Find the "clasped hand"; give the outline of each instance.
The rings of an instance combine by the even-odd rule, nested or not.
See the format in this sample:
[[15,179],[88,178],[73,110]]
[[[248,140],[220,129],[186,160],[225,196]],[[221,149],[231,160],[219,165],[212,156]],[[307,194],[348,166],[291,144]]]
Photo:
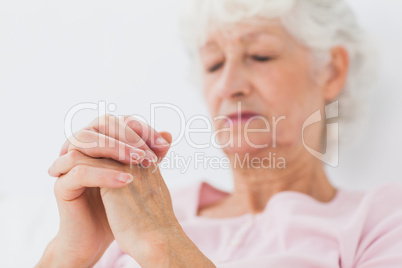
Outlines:
[[88,267],[96,263],[110,244],[115,239],[123,251],[130,255],[142,266],[151,266],[157,262],[162,263],[171,249],[170,240],[187,240],[173,212],[170,194],[157,166],[169,149],[172,137],[167,131],[159,133],[147,125],[131,117],[117,118],[108,114],[95,120],[67,140],[63,146],[60,155],[49,169],[49,175],[57,177],[54,190],[60,214],[60,228],[58,234],[51,243],[53,251],[52,259],[57,259],[59,252],[63,252],[63,259],[70,259],[77,263],[69,263],[69,267]]

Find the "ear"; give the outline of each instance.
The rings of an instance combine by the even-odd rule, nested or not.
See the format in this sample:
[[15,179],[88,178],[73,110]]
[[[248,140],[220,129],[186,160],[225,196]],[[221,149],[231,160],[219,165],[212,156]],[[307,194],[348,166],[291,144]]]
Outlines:
[[328,103],[336,99],[343,89],[345,85],[348,74],[349,68],[349,56],[347,50],[343,47],[338,46],[331,49],[331,60],[329,64],[329,75],[327,80],[324,86],[324,90],[323,94],[326,102]]

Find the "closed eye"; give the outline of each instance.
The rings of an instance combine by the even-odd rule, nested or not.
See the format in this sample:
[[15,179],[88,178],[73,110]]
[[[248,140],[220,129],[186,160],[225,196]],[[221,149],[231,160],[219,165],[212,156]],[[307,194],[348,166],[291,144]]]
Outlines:
[[[252,58],[252,59],[259,62],[266,62],[273,59],[271,57],[265,56],[254,55],[250,57]],[[208,67],[208,72],[210,72],[211,73],[216,71],[222,67],[224,63],[222,62],[217,64],[216,64],[209,68]]]
[[216,64],[209,68],[208,67],[208,72],[212,73],[213,72],[214,72],[223,66],[223,62]]
[[266,56],[253,55],[252,58],[253,60],[261,62],[265,62],[270,60],[273,58]]

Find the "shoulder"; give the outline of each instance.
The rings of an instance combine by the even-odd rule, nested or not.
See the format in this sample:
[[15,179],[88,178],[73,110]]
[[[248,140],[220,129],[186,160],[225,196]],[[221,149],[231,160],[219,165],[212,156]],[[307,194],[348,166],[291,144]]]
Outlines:
[[374,224],[380,222],[378,221],[383,221],[387,218],[392,217],[393,215],[402,213],[402,185],[397,183],[388,183],[383,185],[376,187],[366,192],[362,199],[360,203],[361,208],[367,211],[368,219],[367,219],[369,224],[372,223]]
[[361,231],[363,236],[367,236],[376,232],[380,228],[383,232],[385,228],[391,228],[391,225],[402,226],[402,185],[397,183],[387,183],[369,190],[362,194],[354,214],[355,221],[362,221],[362,229]]
[[392,202],[396,200],[401,202],[402,198],[402,184],[395,182],[391,182],[389,183],[383,184],[379,186],[375,187],[365,193],[368,195],[377,196],[375,197],[389,199],[385,197],[391,197],[393,198],[388,200]]
[[361,265],[365,267],[397,267],[395,266],[388,266],[388,263],[393,264],[402,263],[402,232],[402,185],[397,183],[389,183],[373,188],[365,193],[359,205],[358,212],[355,217],[357,221],[361,220],[363,221],[357,253],[355,258],[357,267]]

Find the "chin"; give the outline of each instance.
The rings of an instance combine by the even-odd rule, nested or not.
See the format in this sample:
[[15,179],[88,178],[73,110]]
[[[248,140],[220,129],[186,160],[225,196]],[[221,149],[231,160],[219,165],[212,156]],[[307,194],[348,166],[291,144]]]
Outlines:
[[222,147],[221,147],[225,154],[229,156],[237,154],[240,156],[248,154],[258,157],[264,157],[271,152],[271,153],[275,153],[285,155],[290,151],[294,150],[294,148],[299,146],[296,138],[291,135],[282,136],[278,136],[273,139],[271,133],[253,133],[249,135],[247,139],[243,136],[239,138],[236,134],[230,141],[230,137],[225,135],[221,135],[218,140]]
[[267,133],[262,134],[260,133],[255,133],[248,136],[248,138],[242,137],[244,136],[238,137],[236,134],[230,141],[229,137],[221,137],[219,140],[223,150],[227,155],[235,154],[244,155],[248,153],[250,154],[257,154],[260,152],[269,150],[271,148],[272,150],[272,140],[271,135],[267,135]]

